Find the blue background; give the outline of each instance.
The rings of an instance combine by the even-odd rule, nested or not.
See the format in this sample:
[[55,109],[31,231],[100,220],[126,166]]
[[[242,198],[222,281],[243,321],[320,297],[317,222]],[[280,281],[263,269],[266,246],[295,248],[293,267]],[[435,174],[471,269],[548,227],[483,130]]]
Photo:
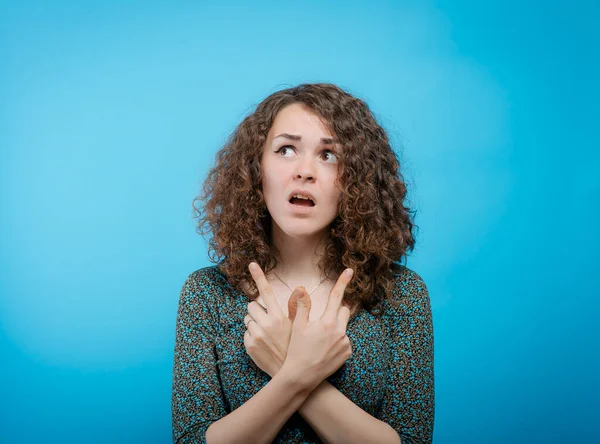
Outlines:
[[600,196],[598,126],[600,90],[598,7],[596,2],[483,2],[457,0],[430,2],[118,2],[2,1],[0,8],[0,442],[164,443],[171,440],[170,396],[175,320],[179,292],[188,273],[210,264],[204,239],[195,233],[191,204],[219,148],[243,117],[270,92],[302,82],[334,82],[367,101],[393,141],[402,161],[419,230],[417,247],[407,264],[421,275],[429,287],[434,318],[436,393],[435,443],[591,442],[600,438],[597,426],[600,364],[597,326],[599,249],[597,234]]

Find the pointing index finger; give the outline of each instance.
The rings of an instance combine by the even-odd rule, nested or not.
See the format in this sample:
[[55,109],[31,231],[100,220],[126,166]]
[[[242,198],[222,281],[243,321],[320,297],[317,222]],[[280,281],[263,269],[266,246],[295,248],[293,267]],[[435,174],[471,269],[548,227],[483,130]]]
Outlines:
[[276,313],[278,312],[283,313],[277,302],[272,289],[264,273],[259,265],[255,262],[251,262],[249,265],[249,270],[256,284],[259,291],[262,296],[267,307],[267,311],[270,313]]
[[345,290],[353,275],[353,270],[349,268],[342,272],[330,293],[326,308],[321,319],[329,318],[327,319],[333,320],[337,319],[337,315],[342,303]]

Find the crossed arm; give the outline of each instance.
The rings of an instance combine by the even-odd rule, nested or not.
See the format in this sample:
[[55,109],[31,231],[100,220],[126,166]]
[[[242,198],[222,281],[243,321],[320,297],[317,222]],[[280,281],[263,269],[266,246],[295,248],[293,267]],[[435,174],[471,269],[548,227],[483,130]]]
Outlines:
[[256,394],[240,407],[212,424],[206,430],[205,443],[270,443],[292,414],[297,410],[325,443],[357,443],[372,442],[397,444],[401,442],[397,433],[388,425],[370,415],[356,405],[325,380],[316,389],[309,393],[279,372],[275,377]]
[[[415,274],[402,284],[403,292],[414,299],[406,298],[404,330],[389,330],[405,337],[397,339],[391,348],[394,375],[383,405],[377,419],[364,411],[325,380],[310,392],[282,372],[278,373],[263,388],[244,404],[229,414],[222,403],[200,398],[198,394],[208,387],[201,387],[214,379],[218,388],[218,376],[209,349],[214,332],[206,318],[201,319],[202,309],[199,304],[206,295],[199,295],[197,284],[189,278],[182,291],[179,309],[173,385],[173,414],[174,442],[207,442],[211,444],[221,442],[271,442],[292,414],[297,410],[324,442],[431,443],[433,427],[433,344],[431,316],[426,288],[419,277]],[[408,389],[404,384],[418,376],[425,383],[419,387],[429,387],[424,394],[417,388]],[[206,345],[200,352],[194,344]],[[205,315],[210,315],[211,309],[206,309]],[[411,349],[411,343],[421,345]],[[414,397],[420,393],[425,396]],[[195,331],[190,331],[192,324]]]
[[370,442],[404,444],[395,430],[389,425],[366,412],[355,404],[332,385],[326,379],[310,394],[298,411],[325,443],[361,443]]

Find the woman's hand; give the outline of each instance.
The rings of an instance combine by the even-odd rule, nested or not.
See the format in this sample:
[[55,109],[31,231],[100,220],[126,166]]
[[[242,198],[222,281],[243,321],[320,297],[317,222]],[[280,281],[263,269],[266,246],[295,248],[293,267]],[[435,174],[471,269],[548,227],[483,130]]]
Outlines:
[[302,292],[306,293],[303,287],[296,288],[288,301],[288,317],[286,317],[279,306],[271,287],[259,265],[253,262],[249,267],[251,274],[264,301],[267,306],[265,311],[262,306],[255,301],[250,302],[248,306],[248,313],[244,320],[247,329],[244,336],[244,344],[248,354],[259,368],[264,371],[272,377],[281,369],[286,357],[292,329],[292,324],[296,311],[297,298]]
[[349,338],[346,334],[346,330],[350,315],[349,307],[342,305],[345,290],[352,276],[352,269],[346,269],[340,276],[330,294],[326,309],[320,319],[314,322],[309,322],[309,315],[311,307],[311,300],[305,290],[298,294],[296,315],[292,327],[292,331],[286,357],[281,371],[289,375],[292,379],[311,391],[329,376],[342,366],[345,361],[351,357],[352,350]]

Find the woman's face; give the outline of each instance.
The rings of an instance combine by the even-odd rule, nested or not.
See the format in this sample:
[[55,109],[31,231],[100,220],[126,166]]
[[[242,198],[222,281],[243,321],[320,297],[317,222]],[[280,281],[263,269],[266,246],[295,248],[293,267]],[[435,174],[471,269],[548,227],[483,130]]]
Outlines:
[[[288,235],[294,237],[312,235],[326,231],[338,214],[338,204],[341,193],[337,183],[339,146],[335,142],[329,130],[317,116],[301,104],[293,104],[285,107],[276,116],[268,135],[261,159],[263,192],[267,207],[274,223],[274,229],[278,228]],[[314,206],[308,206],[306,201],[290,200],[295,190],[301,190],[313,197]]]

